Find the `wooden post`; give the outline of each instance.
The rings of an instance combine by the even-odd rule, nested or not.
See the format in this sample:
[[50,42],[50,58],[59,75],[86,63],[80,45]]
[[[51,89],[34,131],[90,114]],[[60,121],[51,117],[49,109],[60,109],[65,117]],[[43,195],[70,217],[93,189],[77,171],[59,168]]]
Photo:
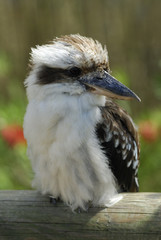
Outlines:
[[123,199],[112,207],[106,208],[107,207],[101,208],[90,208],[88,212],[78,213],[73,213],[70,208],[61,203],[57,203],[55,206],[49,202],[49,198],[35,191],[25,190],[18,191],[0,191],[0,240],[62,240],[66,239],[71,240],[127,240],[127,239],[134,240],[142,240],[146,239],[151,240],[161,240],[161,193],[131,193],[123,194]]

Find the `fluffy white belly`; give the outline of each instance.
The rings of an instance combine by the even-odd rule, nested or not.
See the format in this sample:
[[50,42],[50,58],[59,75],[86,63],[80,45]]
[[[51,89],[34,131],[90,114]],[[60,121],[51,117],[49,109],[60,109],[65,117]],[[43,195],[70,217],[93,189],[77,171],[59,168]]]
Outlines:
[[[95,134],[95,125],[101,120],[101,116],[99,108],[94,103],[90,95],[85,97],[71,96],[64,96],[60,98],[54,98],[53,101],[30,101],[25,117],[24,124],[24,131],[28,146],[28,153],[35,175],[33,186],[45,194],[47,193],[51,194],[55,197],[59,197],[74,209],[80,207],[84,209],[87,202],[92,201],[94,205],[101,205],[106,203],[115,195],[116,191],[114,180],[112,173],[108,166],[108,162],[101,150]],[[87,101],[86,97],[90,98],[91,101]]]

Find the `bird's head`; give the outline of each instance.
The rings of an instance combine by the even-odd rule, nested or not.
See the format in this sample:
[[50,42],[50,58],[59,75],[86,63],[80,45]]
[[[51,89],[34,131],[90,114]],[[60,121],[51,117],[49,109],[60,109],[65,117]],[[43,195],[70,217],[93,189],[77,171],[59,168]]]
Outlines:
[[82,94],[88,92],[99,95],[105,96],[109,98],[124,99],[128,99],[135,98],[138,100],[140,100],[138,96],[128,88],[114,78],[110,74],[108,54],[105,46],[104,49],[99,42],[87,37],[83,37],[78,34],[74,35],[64,36],[56,39],[48,45],[38,46],[34,49],[32,49],[31,57],[31,61],[33,68],[29,76],[26,80],[25,84],[28,86],[37,85],[41,88],[48,86],[58,93],[71,95],[78,94]]

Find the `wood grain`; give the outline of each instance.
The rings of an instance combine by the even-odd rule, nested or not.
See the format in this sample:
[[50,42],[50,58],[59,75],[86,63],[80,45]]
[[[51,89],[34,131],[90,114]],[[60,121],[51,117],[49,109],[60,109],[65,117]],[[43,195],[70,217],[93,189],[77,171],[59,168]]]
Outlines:
[[73,213],[70,208],[61,203],[57,203],[55,206],[49,202],[48,196],[42,196],[39,192],[28,190],[21,190],[17,191],[0,191],[0,240],[60,240],[64,239],[73,240],[91,239],[98,240],[111,240],[115,239],[124,240],[128,239],[133,240],[133,239],[142,240],[146,239],[155,240],[161,240],[161,193],[131,193],[123,194],[123,199],[112,207],[90,208],[88,212],[77,213]]

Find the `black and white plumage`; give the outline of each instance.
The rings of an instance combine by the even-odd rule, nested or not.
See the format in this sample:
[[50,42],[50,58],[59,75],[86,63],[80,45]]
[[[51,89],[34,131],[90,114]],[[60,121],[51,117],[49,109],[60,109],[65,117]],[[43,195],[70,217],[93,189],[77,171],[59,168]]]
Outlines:
[[120,192],[137,192],[139,189],[138,178],[137,173],[138,175],[139,157],[139,148],[138,135],[134,124],[130,116],[121,108],[115,103],[110,101],[106,101],[106,106],[101,109],[102,114],[103,118],[103,122],[98,123],[96,130],[97,135],[100,141],[102,148],[109,159],[109,164],[114,175],[117,180],[118,187]]
[[116,193],[127,191],[138,191],[138,183],[137,174],[139,163],[139,147],[137,131],[133,122],[129,115],[112,100],[113,98],[124,99],[134,98],[139,99],[132,91],[119,82],[109,74],[109,61],[107,51],[100,43],[90,38],[83,37],[78,35],[70,35],[55,39],[52,43],[32,49],[31,60],[33,66],[31,71],[25,82],[29,102],[24,120],[24,132],[28,145],[28,155],[31,160],[33,170],[35,175],[33,185],[44,194],[49,194],[56,198],[60,197],[65,203],[70,205],[73,210],[79,207],[85,209],[89,201],[95,206],[104,205],[109,205],[118,201],[121,197]]

